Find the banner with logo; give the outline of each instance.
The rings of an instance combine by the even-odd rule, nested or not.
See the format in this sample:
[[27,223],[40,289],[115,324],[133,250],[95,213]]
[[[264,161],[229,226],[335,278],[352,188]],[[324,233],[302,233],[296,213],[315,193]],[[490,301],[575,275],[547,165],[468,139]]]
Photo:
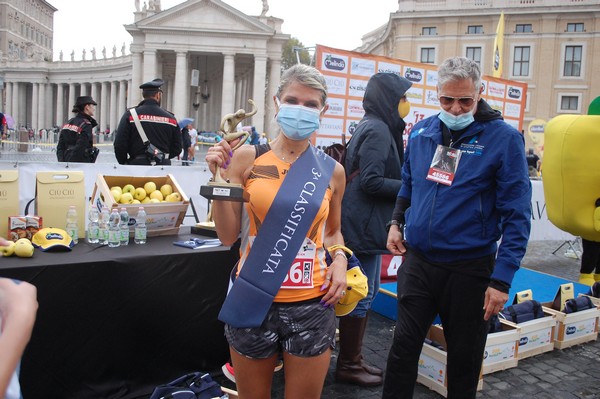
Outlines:
[[[437,97],[437,65],[419,63],[362,53],[343,50],[317,45],[316,50],[316,68],[320,70],[325,77],[329,94],[328,99],[329,109],[322,120],[320,129],[317,133],[315,145],[324,147],[340,141],[343,133],[348,140],[364,113],[362,102],[368,80],[374,73],[385,72],[395,73],[410,80],[413,84],[406,94],[411,104],[411,112],[405,119],[407,125],[404,134],[405,143],[411,129],[418,121],[438,113],[440,109]],[[484,85],[483,97],[493,109],[499,110],[507,123],[522,131],[527,84],[484,75],[482,80]]]

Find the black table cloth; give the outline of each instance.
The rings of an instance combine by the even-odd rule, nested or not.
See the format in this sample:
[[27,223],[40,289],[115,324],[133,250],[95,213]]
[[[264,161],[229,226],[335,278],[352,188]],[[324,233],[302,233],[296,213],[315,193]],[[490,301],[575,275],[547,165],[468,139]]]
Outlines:
[[43,252],[37,249],[33,258],[0,258],[0,276],[28,281],[37,287],[39,308],[33,334],[22,360],[20,380],[24,397],[28,399],[75,398],[147,398],[154,387],[191,371],[215,371],[228,359],[227,343],[223,335],[223,324],[216,319],[226,294],[230,271],[238,257],[237,249],[219,248],[195,250],[174,246],[172,241],[187,239],[189,236],[150,237],[147,244],[113,248],[79,242],[71,252]]

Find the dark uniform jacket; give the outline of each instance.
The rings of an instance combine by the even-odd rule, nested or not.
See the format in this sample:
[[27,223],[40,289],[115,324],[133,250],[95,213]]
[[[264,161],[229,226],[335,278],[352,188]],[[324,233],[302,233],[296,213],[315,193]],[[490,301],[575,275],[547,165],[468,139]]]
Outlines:
[[342,203],[342,233],[347,247],[360,254],[377,254],[388,253],[386,247],[387,233],[385,228],[387,221],[391,219],[396,198],[401,185],[401,171],[404,153],[402,136],[405,124],[398,112],[398,104],[401,98],[410,87],[409,82],[393,83],[391,74],[379,74],[372,77],[368,84],[363,101],[365,115],[359,123],[348,144],[344,166],[348,177],[358,168],[361,172],[347,183]]
[[[152,99],[146,99],[135,108],[145,133],[149,141],[153,145],[159,150],[168,155],[162,165],[170,165],[170,159],[178,156],[182,149],[182,143],[181,132],[178,126],[176,119],[173,114],[161,108],[156,100]],[[138,132],[130,111],[127,111],[122,117],[118,126],[114,143],[114,150],[117,161],[121,164],[144,165],[150,165],[151,163],[146,155],[146,148]]]
[[97,124],[96,120],[92,117],[83,113],[78,113],[75,117],[69,120],[62,128],[57,146],[57,158],[59,162],[76,162],[93,163],[95,160],[91,152],[93,148],[93,134],[92,130]]

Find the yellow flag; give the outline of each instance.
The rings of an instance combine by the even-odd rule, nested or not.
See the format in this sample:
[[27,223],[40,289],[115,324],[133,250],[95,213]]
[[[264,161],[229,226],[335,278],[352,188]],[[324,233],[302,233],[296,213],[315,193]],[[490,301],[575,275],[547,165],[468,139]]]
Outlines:
[[493,72],[492,76],[500,78],[502,77],[503,51],[504,27],[504,15],[502,10],[500,17],[497,27],[495,41],[494,41],[493,64]]

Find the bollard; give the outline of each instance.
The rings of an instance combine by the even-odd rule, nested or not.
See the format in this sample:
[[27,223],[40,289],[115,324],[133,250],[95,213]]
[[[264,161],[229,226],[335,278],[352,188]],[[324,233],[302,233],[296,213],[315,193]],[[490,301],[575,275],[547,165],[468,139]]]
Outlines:
[[18,148],[18,152],[27,152],[28,150],[29,135],[27,130],[23,128],[18,131],[18,142],[19,140]]

